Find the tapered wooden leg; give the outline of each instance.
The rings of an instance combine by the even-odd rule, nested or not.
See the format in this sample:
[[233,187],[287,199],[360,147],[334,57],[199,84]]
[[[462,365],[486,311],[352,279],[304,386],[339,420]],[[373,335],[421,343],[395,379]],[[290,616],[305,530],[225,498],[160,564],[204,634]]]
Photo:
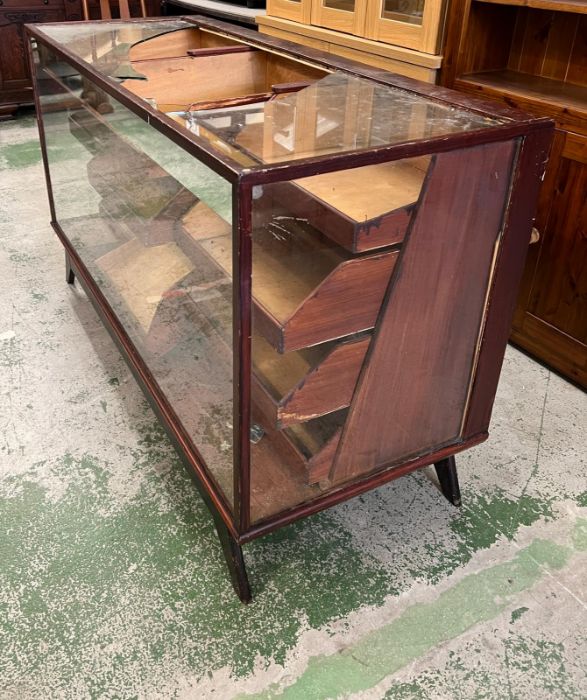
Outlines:
[[454,456],[450,456],[434,464],[439,481],[442,493],[454,506],[461,506],[461,497],[456,466],[456,461]]
[[252,598],[242,550],[241,546],[236,542],[224,524],[219,517],[214,517],[215,525],[226,560],[234,589],[241,601],[245,604],[251,602]]
[[66,282],[71,285],[75,283],[75,273],[71,265],[71,262],[69,257],[66,252],[65,256],[66,272]]

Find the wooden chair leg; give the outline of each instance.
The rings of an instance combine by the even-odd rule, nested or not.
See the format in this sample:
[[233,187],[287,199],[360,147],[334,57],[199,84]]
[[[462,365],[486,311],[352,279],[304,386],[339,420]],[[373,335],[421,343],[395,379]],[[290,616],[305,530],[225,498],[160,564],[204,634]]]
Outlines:
[[216,528],[228,567],[232,584],[236,593],[241,601],[246,604],[252,601],[252,597],[242,550],[242,548],[234,539],[218,515],[214,519]]
[[450,456],[434,464],[439,481],[441,490],[443,494],[454,506],[461,506],[461,496],[456,465],[456,461],[454,456]]
[[69,257],[66,252],[65,258],[66,274],[66,282],[71,285],[75,283],[75,273],[71,265],[71,262]]

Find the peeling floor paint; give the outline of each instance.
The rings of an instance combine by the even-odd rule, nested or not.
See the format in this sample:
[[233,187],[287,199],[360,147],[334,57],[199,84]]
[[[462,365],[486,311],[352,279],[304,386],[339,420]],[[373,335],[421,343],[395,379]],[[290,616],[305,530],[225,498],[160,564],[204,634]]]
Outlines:
[[[81,290],[64,283],[63,252],[51,229],[34,120],[27,117],[0,125],[0,601],[0,698],[18,700],[54,698],[232,698],[499,699],[586,698],[587,505],[586,476],[587,396],[514,349],[508,350],[488,441],[458,458],[464,506],[454,510],[441,496],[430,470],[412,475],[280,531],[244,548],[256,599],[248,608],[240,605],[230,587],[210,517],[126,367]],[[66,171],[67,152],[58,154]]]

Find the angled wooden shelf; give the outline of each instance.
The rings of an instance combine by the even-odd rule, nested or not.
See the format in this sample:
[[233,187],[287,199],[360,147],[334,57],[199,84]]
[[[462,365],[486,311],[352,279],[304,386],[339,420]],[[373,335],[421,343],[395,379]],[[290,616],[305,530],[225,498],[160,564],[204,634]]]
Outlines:
[[309,223],[335,242],[351,252],[358,253],[376,249],[402,242],[414,208],[420,194],[429,163],[429,157],[404,160],[362,167],[354,170],[320,175],[272,185],[270,189],[271,196],[297,216],[305,218]]
[[[304,484],[310,486],[327,480],[342,432],[348,409],[344,409],[313,420],[293,425],[281,430],[268,429],[266,435],[273,444],[275,449],[285,455],[292,471],[302,474]],[[262,418],[255,404],[253,404],[253,420],[262,424]]]
[[253,400],[268,423],[279,429],[295,423],[307,421],[349,406],[362,364],[370,342],[370,334],[338,342],[327,343],[317,347],[279,355],[261,336],[255,336],[252,343],[253,365]]
[[[339,248],[334,248],[321,241],[319,234],[305,223],[292,217],[280,217],[279,221],[260,226],[253,233],[253,296],[255,328],[280,352],[297,350],[373,328],[398,253],[394,250],[362,257],[352,258]],[[228,275],[232,275],[232,233],[229,225],[200,201],[183,220],[186,237],[201,248]]]

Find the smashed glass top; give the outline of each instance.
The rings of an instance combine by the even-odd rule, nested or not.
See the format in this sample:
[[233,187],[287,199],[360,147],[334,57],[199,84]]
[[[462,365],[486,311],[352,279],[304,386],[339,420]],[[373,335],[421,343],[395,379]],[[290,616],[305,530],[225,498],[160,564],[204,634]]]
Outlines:
[[46,35],[79,58],[93,66],[105,76],[119,78],[135,75],[128,55],[133,46],[140,42],[183,29],[194,29],[193,25],[181,20],[156,20],[143,22],[98,21],[81,24],[77,23],[44,24],[40,29]]
[[193,132],[206,139],[218,149],[244,165],[280,163],[298,159],[380,147],[402,142],[428,139],[498,125],[501,121],[430,100],[408,91],[383,85],[342,72],[335,72],[301,90],[276,99],[269,99],[241,106],[187,111],[174,113],[173,117]]
[[388,86],[338,70],[332,70],[265,49],[249,45],[238,37],[204,29],[182,20],[156,20],[145,22],[94,22],[83,25],[43,25],[41,31],[108,77],[115,79],[138,98],[171,117],[190,132],[207,141],[213,149],[244,167],[283,163],[302,158],[319,157],[439,137],[496,126],[506,121],[430,99],[409,90]]

